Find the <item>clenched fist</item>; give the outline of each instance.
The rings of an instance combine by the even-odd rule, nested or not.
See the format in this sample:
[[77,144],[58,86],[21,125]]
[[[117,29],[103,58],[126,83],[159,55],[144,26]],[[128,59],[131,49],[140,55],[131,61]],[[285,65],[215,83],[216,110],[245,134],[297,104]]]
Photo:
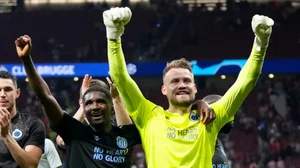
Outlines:
[[254,33],[256,36],[255,42],[258,48],[264,48],[268,47],[269,41],[269,39],[271,35],[272,31],[272,27],[274,24],[274,20],[266,16],[260,15],[256,15],[254,16],[253,16],[251,24],[252,25],[252,29]]
[[118,40],[124,32],[124,27],[130,20],[132,15],[131,10],[127,7],[123,8],[123,7],[120,8],[118,7],[114,8],[109,9],[111,10],[105,10],[107,11],[103,12],[103,21],[106,27],[106,30],[107,38],[113,40]]
[[15,40],[16,50],[19,57],[28,56],[31,54],[32,45],[31,40],[31,38],[27,35],[23,35],[25,36],[21,36]]

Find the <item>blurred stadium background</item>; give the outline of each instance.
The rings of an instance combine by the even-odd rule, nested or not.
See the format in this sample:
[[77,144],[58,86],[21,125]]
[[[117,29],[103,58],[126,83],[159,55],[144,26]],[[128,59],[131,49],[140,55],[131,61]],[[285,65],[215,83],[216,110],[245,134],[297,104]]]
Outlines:
[[[196,75],[196,82],[199,90],[196,98],[201,98],[208,94],[223,94],[229,88],[236,78],[238,72],[250,53],[254,36],[250,26],[252,15],[257,14],[263,14],[275,19],[275,25],[266,58],[267,60],[261,77],[256,88],[247,99],[235,117],[235,127],[230,134],[222,137],[232,168],[300,168],[300,51],[300,0],[289,1],[285,0],[163,0],[16,0],[0,0],[0,69],[10,71],[19,78],[19,84],[22,90],[21,97],[18,101],[19,111],[38,116],[47,126],[47,122],[37,99],[28,85],[27,80],[19,60],[15,52],[14,41],[16,37],[25,34],[31,35],[33,42],[33,56],[35,63],[42,63],[39,72],[44,75],[53,93],[63,108],[70,113],[76,111],[78,104],[79,89],[82,77],[85,73],[89,73],[95,78],[104,79],[107,74],[107,65],[105,28],[102,22],[102,12],[113,6],[130,6],[133,12],[133,19],[126,28],[123,38],[123,49],[128,63],[128,70],[139,85],[146,97],[154,102],[167,106],[167,100],[161,94],[160,90],[162,69],[166,62],[178,58],[184,57],[192,61],[194,71]],[[145,168],[145,161],[141,146],[137,146],[133,155],[132,168]],[[49,136],[53,138],[53,134],[48,127]],[[101,61],[101,65],[92,64]]]

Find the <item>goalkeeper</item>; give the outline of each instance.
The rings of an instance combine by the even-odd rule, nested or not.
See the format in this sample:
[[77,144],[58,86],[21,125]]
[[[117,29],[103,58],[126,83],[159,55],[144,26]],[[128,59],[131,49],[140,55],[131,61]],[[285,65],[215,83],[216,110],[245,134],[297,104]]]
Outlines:
[[191,66],[185,59],[174,60],[165,67],[163,74],[163,85],[161,89],[163,95],[167,96],[169,103],[169,108],[166,110],[146,99],[141,92],[136,84],[127,72],[125,59],[122,51],[120,38],[124,31],[124,27],[130,20],[132,15],[130,9],[126,8],[113,8],[104,12],[103,17],[108,40],[108,57],[110,69],[110,73],[113,81],[116,85],[119,92],[129,113],[134,121],[140,133],[148,167],[155,168],[171,168],[188,167],[211,168],[215,145],[219,131],[225,124],[233,120],[233,116],[246,98],[255,86],[261,72],[274,21],[266,16],[255,15],[252,19],[252,28],[255,35],[253,48],[250,57],[241,71],[236,81],[220,100],[210,105],[217,118],[210,124],[206,125],[202,123],[194,112],[191,112],[191,107],[194,101],[197,91]]

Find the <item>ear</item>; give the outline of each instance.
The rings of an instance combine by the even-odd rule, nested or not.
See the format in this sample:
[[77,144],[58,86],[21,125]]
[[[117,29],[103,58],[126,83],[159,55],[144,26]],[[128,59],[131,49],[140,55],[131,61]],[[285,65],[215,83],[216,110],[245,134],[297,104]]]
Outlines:
[[167,94],[167,89],[165,85],[162,85],[161,90],[162,94],[166,96]]
[[16,92],[16,99],[19,98],[21,92],[19,87],[18,89],[17,87]]
[[195,83],[193,87],[193,88],[195,92],[196,95],[197,92],[197,88]]

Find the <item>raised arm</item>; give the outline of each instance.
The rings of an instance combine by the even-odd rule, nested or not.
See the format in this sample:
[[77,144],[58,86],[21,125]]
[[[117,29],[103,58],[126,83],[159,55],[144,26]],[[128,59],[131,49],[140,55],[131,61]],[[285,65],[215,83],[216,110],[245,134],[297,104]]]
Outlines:
[[[80,106],[73,117],[75,119],[81,122],[84,122],[85,118],[84,112],[83,109],[81,95],[83,95],[85,91],[89,88],[90,83],[92,79],[92,77],[87,74],[84,77],[81,87],[80,91],[80,95],[79,104]],[[56,138],[56,143],[60,148],[65,149],[65,144],[62,138],[58,135]],[[88,122],[87,119],[86,122]]]
[[112,80],[116,86],[126,107],[126,108],[131,116],[136,112],[138,113],[144,113],[141,111],[137,111],[137,110],[141,104],[141,102],[146,104],[146,100],[136,84],[130,76],[127,71],[125,59],[123,53],[121,46],[121,42],[120,37],[124,31],[124,27],[130,20],[131,16],[131,12],[129,8],[125,7],[126,8],[113,8],[104,12],[103,15],[104,25],[105,23],[108,42],[108,62],[109,60],[110,73]]
[[274,23],[272,19],[264,16],[255,15],[252,20],[252,28],[255,35],[255,39],[251,54],[246,63],[240,72],[236,81],[220,100],[215,103],[211,105],[214,110],[218,111],[222,111],[221,116],[224,120],[223,125],[228,122],[231,121],[235,114],[238,110],[246,98],[253,89],[254,88],[261,73],[262,68],[270,36],[272,31],[272,27]]
[[127,112],[124,104],[114,83],[107,77],[106,79],[110,86],[110,91],[112,96],[113,102],[114,110],[116,117],[117,124],[118,126],[123,125],[128,125],[133,124],[133,123]]
[[51,93],[47,84],[43,79],[38,73],[35,67],[31,57],[30,55],[32,46],[30,37],[26,35],[22,36],[15,41],[16,47],[17,52],[23,63],[30,84],[32,88],[41,102],[43,106],[50,125],[54,125],[58,123],[61,119],[63,115],[63,111],[56,100]]
[[112,80],[115,84],[118,89],[127,109],[131,112],[136,110],[143,99],[145,99],[134,80],[132,79],[128,73],[126,65],[125,60],[121,46],[121,40],[108,40],[108,56],[110,71],[111,76]]

